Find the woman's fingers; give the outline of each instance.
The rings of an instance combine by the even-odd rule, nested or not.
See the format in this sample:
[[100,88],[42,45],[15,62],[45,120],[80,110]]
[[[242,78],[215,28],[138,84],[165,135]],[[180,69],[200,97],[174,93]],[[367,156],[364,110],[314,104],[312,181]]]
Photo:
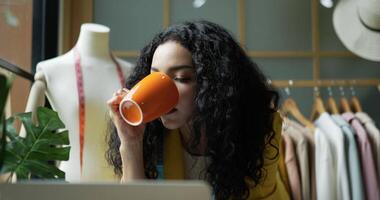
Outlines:
[[116,94],[124,97],[127,93],[128,95],[129,90],[125,88],[121,88],[123,89],[119,89],[116,93]]
[[116,112],[117,111],[121,100],[120,96],[115,96],[117,95],[113,96],[111,99],[110,98],[107,102],[108,107],[114,112]]
[[108,107],[109,107],[110,112],[110,116],[113,120],[115,117],[115,115],[118,119],[122,117],[121,116],[119,112],[119,107],[120,103],[125,96],[126,95],[128,94],[129,90],[125,88],[124,88],[116,91],[113,95],[107,102]]
[[142,140],[145,127],[145,124],[136,127],[128,124],[123,120],[121,114],[119,110],[120,103],[125,96],[129,93],[129,89],[124,88],[115,92],[111,98],[107,101],[107,105],[109,108],[109,114],[117,130],[120,140],[124,142],[125,143],[136,141],[140,141]]

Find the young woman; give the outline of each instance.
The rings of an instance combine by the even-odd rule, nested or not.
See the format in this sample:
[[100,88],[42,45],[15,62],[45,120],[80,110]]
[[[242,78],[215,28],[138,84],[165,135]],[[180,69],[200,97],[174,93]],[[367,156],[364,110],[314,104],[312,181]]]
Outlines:
[[112,120],[108,141],[109,147],[107,154],[108,159],[123,182],[136,179],[204,179],[211,185],[216,199],[248,199],[265,198],[270,199],[289,198],[283,186],[276,177],[281,133],[281,120],[276,112],[278,99],[278,93],[267,84],[266,79],[262,73],[228,32],[219,25],[205,21],[198,21],[174,25],[156,35],[150,43],[142,49],[134,71],[130,76],[126,85],[128,89],[150,73],[157,71],[168,74],[174,81],[179,91],[179,103],[173,110],[152,122],[135,127],[129,125],[123,121],[118,111],[119,104],[123,96],[128,93],[127,89],[117,91],[108,103]]

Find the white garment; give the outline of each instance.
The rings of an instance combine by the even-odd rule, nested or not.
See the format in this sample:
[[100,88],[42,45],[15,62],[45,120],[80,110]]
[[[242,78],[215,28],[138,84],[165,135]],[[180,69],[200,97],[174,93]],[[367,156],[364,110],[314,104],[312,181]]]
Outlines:
[[336,180],[336,166],[334,165],[333,150],[333,146],[330,142],[325,133],[320,129],[316,126],[314,134],[315,146],[315,163],[316,185],[317,199],[324,200],[333,200],[337,199]]
[[205,180],[206,180],[206,172],[207,168],[210,163],[210,158],[206,156],[197,156],[189,154],[184,148],[183,151],[183,152],[185,164],[185,179]]
[[367,113],[361,112],[357,112],[355,115],[358,120],[363,124],[370,139],[371,143],[371,147],[373,154],[375,162],[377,174],[378,183],[380,183],[380,132],[378,128],[376,127],[375,123],[370,117]]
[[[336,171],[334,171],[334,175],[337,176],[336,181],[329,184],[336,184],[337,188],[337,199],[351,199],[348,175],[348,171],[346,161],[345,144],[348,142],[339,126],[337,126],[331,117],[328,113],[324,113],[315,121],[315,125],[322,130],[326,134],[327,138],[332,146],[333,152],[333,159]],[[330,183],[325,183],[328,184]]]

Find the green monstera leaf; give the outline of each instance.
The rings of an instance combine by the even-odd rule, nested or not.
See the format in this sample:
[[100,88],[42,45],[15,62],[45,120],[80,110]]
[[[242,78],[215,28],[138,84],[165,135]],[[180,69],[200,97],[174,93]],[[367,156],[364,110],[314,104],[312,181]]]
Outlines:
[[[5,146],[4,164],[0,172],[1,173],[11,172],[12,174],[16,174],[18,180],[23,179],[29,179],[31,173],[32,175],[42,179],[64,179],[66,174],[48,161],[64,161],[69,159],[69,155],[70,147],[66,146],[69,144],[68,131],[62,129],[65,127],[63,123],[59,118],[56,112],[47,108],[39,107],[37,111],[38,125],[33,124],[32,119],[32,113],[20,113],[6,120],[6,135],[9,139]],[[25,138],[18,136],[14,124],[15,119],[21,120],[26,130],[27,134]]]

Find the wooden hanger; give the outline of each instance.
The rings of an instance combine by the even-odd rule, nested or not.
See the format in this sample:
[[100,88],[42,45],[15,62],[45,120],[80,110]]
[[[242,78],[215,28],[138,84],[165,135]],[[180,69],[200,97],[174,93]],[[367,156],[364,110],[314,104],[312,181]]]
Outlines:
[[351,100],[351,108],[356,112],[363,112],[361,104],[358,97],[357,98],[356,93],[354,89],[354,86],[353,85],[357,82],[354,80],[350,88],[352,97]]
[[331,114],[336,114],[336,115],[340,114],[338,109],[337,104],[335,100],[332,96],[329,96],[327,101],[328,109],[329,109]]
[[351,99],[351,103],[352,107],[355,112],[362,112],[362,108],[359,100],[356,96],[353,96]]
[[312,111],[311,119],[314,121],[318,116],[326,112],[326,110],[324,106],[323,101],[321,98],[322,97],[316,96],[318,97],[315,97],[313,106]]
[[350,88],[352,95],[351,102],[351,106],[355,112],[362,112],[362,109],[361,104],[359,100],[356,95],[356,93],[352,85]]
[[326,112],[325,106],[324,106],[322,98],[320,96],[318,87],[314,87],[314,92],[315,94],[314,101],[312,109],[311,118],[313,121],[320,115],[325,112]]
[[288,113],[292,114],[292,116],[302,124],[312,130],[316,129],[315,128],[314,124],[303,115],[300,111],[297,104],[293,98],[289,97],[284,101],[282,106],[281,109],[281,113],[286,116]]
[[333,99],[332,91],[331,87],[328,87],[329,96],[327,101],[327,105],[328,109],[330,112],[330,114],[339,114],[339,110],[338,109],[337,104],[334,98]]
[[[313,123],[309,120],[301,113],[299,108],[296,102],[293,98],[290,97],[290,91],[289,87],[286,87],[285,90],[286,94],[287,92],[288,97],[283,103],[282,107],[281,108],[281,112],[285,117],[289,113],[299,122],[306,127],[312,130],[313,132],[315,129],[315,127]],[[293,85],[293,81],[291,80],[289,80],[289,86],[291,86]]]
[[347,99],[344,95],[344,91],[342,86],[339,87],[339,88],[341,92],[340,103],[342,113],[347,112],[351,112],[350,104],[349,103]]
[[342,113],[347,112],[351,112],[350,106],[348,101],[345,97],[341,97],[340,100],[341,109]]

